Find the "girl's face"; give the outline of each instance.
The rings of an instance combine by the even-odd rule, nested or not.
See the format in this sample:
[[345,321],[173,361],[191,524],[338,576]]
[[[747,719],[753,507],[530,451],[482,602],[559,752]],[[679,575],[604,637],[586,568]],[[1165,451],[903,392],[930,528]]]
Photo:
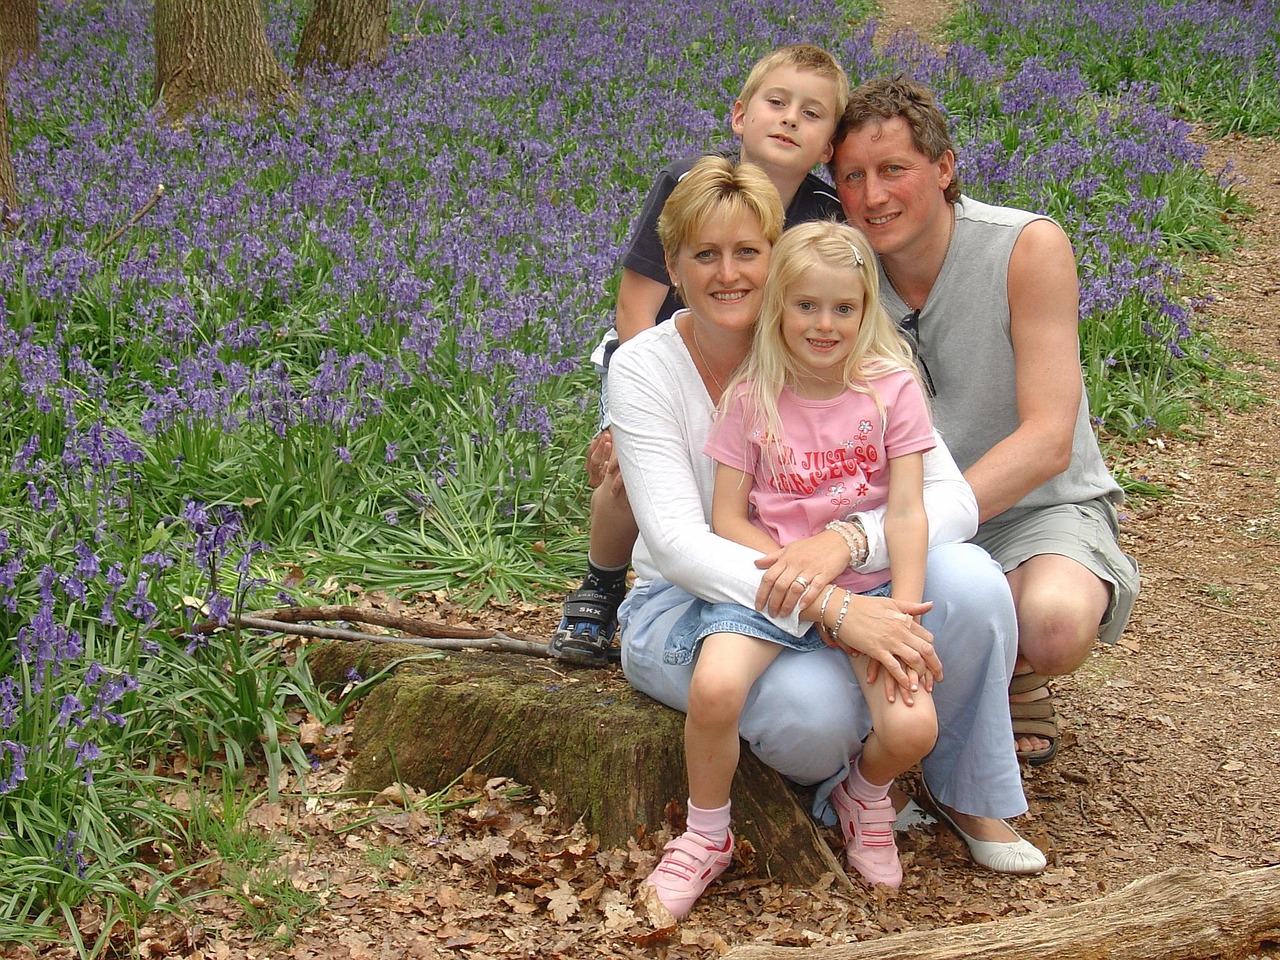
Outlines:
[[673,282],[679,286],[684,302],[697,318],[728,331],[743,332],[751,330],[761,310],[764,284],[767,277],[771,245],[765,238],[757,218],[748,211],[733,212],[722,210],[712,214],[687,244],[683,244],[674,258],[668,258],[667,265]]
[[781,325],[784,343],[801,368],[808,373],[807,384],[818,383],[840,389],[844,388],[844,365],[852,351],[863,320],[865,291],[859,271],[846,267],[833,267],[819,261],[788,289],[784,299]]

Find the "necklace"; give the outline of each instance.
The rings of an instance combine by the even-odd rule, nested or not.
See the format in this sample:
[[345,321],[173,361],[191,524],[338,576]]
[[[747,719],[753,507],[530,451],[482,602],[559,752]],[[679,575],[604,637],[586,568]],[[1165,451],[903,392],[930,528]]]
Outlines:
[[697,335],[696,322],[695,318],[691,314],[689,322],[695,349],[703,365],[716,387],[718,395],[723,395],[724,391],[723,385],[712,369],[703,352]]
[[[927,302],[928,292],[918,306],[908,299],[893,278],[885,261],[881,260],[882,269],[890,286],[910,311],[918,314]],[[955,226],[955,215],[954,208],[949,205],[951,216],[948,222],[948,235],[939,269],[941,273],[941,265],[945,263],[953,238]]]

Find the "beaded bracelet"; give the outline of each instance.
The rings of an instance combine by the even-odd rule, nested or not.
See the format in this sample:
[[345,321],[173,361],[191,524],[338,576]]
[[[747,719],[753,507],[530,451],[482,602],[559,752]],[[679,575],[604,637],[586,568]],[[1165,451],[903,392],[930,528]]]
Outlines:
[[843,539],[850,553],[849,568],[855,568],[867,559],[868,549],[867,537],[859,521],[834,520],[825,525],[825,529],[837,532]]
[[831,630],[832,636],[838,640],[840,630],[848,610],[852,595],[852,591],[846,590],[845,595],[840,608],[834,625]]
[[850,515],[843,520],[855,532],[860,542],[859,553],[855,559],[857,566],[867,561],[869,553],[869,539],[860,517]]

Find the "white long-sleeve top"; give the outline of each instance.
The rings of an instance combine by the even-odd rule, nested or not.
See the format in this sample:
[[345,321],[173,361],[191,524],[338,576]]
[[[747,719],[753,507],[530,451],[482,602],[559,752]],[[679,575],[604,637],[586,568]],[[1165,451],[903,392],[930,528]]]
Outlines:
[[[711,428],[714,406],[673,320],[645,331],[622,346],[613,357],[609,373],[609,399],[613,438],[629,500],[641,534],[631,562],[640,581],[662,578],[709,602],[731,602],[753,608],[763,571],[754,564],[760,552],[715,535],[709,526],[716,463],[701,453]],[[931,545],[968,540],[977,529],[978,514],[975,496],[939,437],[937,446],[924,456],[925,498]],[[859,515],[868,538],[869,557],[858,569],[869,571],[888,568],[887,551],[883,542],[883,508]],[[772,620],[798,637],[810,624],[799,622],[798,612]]]

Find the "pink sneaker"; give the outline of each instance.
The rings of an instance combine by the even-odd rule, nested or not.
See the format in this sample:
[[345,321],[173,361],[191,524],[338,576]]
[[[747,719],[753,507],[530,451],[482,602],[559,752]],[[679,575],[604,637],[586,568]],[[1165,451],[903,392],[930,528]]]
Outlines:
[[731,832],[723,849],[709,846],[706,838],[691,831],[687,831],[665,845],[662,860],[645,882],[655,888],[659,900],[677,920],[683,919],[708,886],[727,869],[732,859],[734,840]]
[[893,827],[896,817],[892,802],[888,797],[869,803],[855,799],[841,782],[832,792],[830,799],[838,817],[845,842],[845,852],[848,866],[856,871],[871,884],[883,884],[895,889],[901,885],[903,874],[893,834]]

